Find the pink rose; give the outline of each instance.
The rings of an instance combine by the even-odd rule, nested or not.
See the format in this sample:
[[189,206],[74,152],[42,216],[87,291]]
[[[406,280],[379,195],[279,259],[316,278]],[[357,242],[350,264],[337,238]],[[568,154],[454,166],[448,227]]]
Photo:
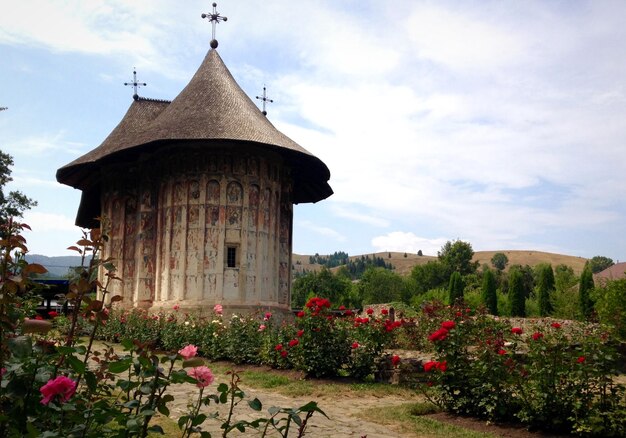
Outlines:
[[261,332],[265,330],[266,328],[267,327],[263,324],[262,323],[259,327],[258,331]]
[[269,320],[272,316],[272,313],[268,312],[266,312],[264,318],[265,321]]
[[45,385],[40,388],[40,391],[43,396],[41,403],[47,405],[55,396],[59,395],[63,403],[67,402],[75,393],[75,381],[65,376],[59,376],[54,379],[49,380]]
[[211,384],[214,380],[214,376],[212,372],[208,367],[204,366],[194,367],[187,371],[187,374],[191,377],[197,380],[196,386],[200,388],[206,387]]
[[197,350],[198,350],[196,346],[190,344],[179,350],[178,353],[179,354],[186,360],[196,356],[197,354]]
[[213,309],[216,314],[221,315],[223,312],[223,306],[220,304],[216,304]]

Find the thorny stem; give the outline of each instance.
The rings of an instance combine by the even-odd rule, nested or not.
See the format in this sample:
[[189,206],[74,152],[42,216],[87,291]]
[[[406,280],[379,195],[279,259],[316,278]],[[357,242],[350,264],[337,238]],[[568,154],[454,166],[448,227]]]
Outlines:
[[202,398],[204,387],[201,387],[200,390],[198,399],[197,403],[192,412],[192,413],[185,424],[185,428],[181,437],[184,438],[185,436],[190,437],[192,432],[192,427],[193,421],[197,416],[199,412],[201,406]]

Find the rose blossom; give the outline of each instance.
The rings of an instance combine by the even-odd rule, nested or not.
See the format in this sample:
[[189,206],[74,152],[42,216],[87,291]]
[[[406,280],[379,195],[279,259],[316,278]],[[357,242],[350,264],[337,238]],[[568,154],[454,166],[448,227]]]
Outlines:
[[50,311],[49,313],[48,311],[48,315],[52,318],[54,318],[58,316],[58,312],[54,311]]
[[398,365],[399,364],[401,360],[399,356],[398,355],[394,355],[391,360],[391,362],[394,367]]
[[366,312],[368,315],[372,315],[374,312],[375,311],[371,308],[368,308],[366,311]]
[[190,344],[179,350],[178,353],[179,354],[186,360],[196,356],[197,352],[197,347],[193,345]]
[[304,330],[300,329],[302,330],[298,330],[297,335],[297,337],[302,337],[304,333]]
[[557,322],[555,322],[551,324],[552,327],[557,329],[561,328],[561,324]]
[[216,304],[213,309],[216,314],[221,315],[223,312],[223,306],[220,304]]
[[300,311],[297,313],[297,317],[300,318],[304,317],[305,316],[305,312],[304,311]]
[[283,345],[282,344],[278,344],[274,347],[275,351],[281,351],[283,349]]
[[200,388],[206,387],[211,384],[214,380],[214,376],[212,372],[208,367],[204,366],[194,367],[187,371],[187,374],[191,377],[197,380],[196,386]]
[[272,317],[272,313],[268,312],[266,312],[264,318],[265,321],[267,321]]
[[359,343],[357,342],[353,342],[352,344],[352,348],[355,349],[359,347]]
[[455,322],[453,321],[443,321],[441,324],[441,328],[443,328],[447,330],[450,330],[454,328],[455,326]]
[[544,335],[540,332],[534,332],[532,336],[533,340],[537,341],[542,338],[543,338]]
[[585,362],[586,358],[585,356],[579,356],[577,360],[577,363],[581,363]]
[[280,351],[282,352],[280,353],[283,358],[286,358],[288,354],[286,350],[282,350],[284,351]]
[[299,340],[297,339],[291,339],[289,343],[289,347],[293,347],[299,344]]
[[267,327],[263,324],[262,323],[259,327],[258,331],[261,332],[265,330],[266,328]]
[[519,327],[513,327],[511,330],[512,333],[514,334],[521,335],[523,332],[521,328]]
[[441,328],[429,336],[429,340],[433,342],[445,339],[449,333],[447,329],[443,328]]
[[65,376],[59,376],[54,379],[49,380],[45,385],[40,388],[40,391],[43,396],[41,403],[46,405],[58,395],[61,397],[61,402],[65,403],[75,394],[75,381]]

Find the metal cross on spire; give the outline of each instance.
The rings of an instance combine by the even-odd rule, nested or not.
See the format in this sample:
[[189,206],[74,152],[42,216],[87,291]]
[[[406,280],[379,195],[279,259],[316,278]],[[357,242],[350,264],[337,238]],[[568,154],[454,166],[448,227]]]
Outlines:
[[148,84],[144,83],[137,82],[137,77],[136,68],[134,68],[133,71],[133,82],[125,82],[124,85],[127,86],[133,86],[134,91],[133,98],[134,100],[138,100],[139,96],[138,95],[138,88],[141,86],[148,86],[146,85]]
[[211,48],[216,49],[218,45],[218,43],[215,37],[215,32],[217,23],[221,21],[227,21],[227,17],[222,16],[218,13],[216,9],[217,3],[212,3],[213,9],[212,13],[208,14],[203,13],[201,16],[203,18],[208,18],[212,25],[212,39],[210,43]]
[[0,107],[0,111],[7,110],[8,110],[8,107]]
[[273,100],[268,98],[266,94],[266,86],[264,85],[263,89],[263,93],[262,97],[260,96],[256,96],[256,99],[258,99],[262,100],[263,104],[263,109],[262,113],[266,116],[267,114],[266,107],[266,103],[273,103]]

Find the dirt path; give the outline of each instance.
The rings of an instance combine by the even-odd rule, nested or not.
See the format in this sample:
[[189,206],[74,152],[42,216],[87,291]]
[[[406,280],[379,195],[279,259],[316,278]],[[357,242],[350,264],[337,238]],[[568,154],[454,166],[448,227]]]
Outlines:
[[[417,436],[398,432],[392,428],[364,420],[357,415],[366,408],[396,405],[408,402],[398,397],[343,397],[334,395],[330,397],[315,397],[319,407],[328,415],[329,419],[317,413],[309,420],[306,436],[323,438],[338,437],[398,438]],[[313,397],[289,397],[266,390],[261,391],[241,386],[249,400],[257,397],[263,402],[263,410],[259,412],[252,411],[244,400],[235,410],[236,418],[240,420],[252,420],[259,417],[268,416],[267,411],[271,406],[286,407],[299,407],[311,401]],[[176,398],[170,405],[171,418],[176,419],[185,414],[189,398],[198,396],[186,385],[175,385],[168,391]],[[220,436],[220,421],[208,420],[204,424],[203,429],[211,432],[213,436]],[[244,434],[232,432],[229,436],[260,436],[259,431],[251,430]],[[202,412],[209,414],[215,412],[215,406],[203,407]],[[226,406],[220,406],[219,413],[224,416],[227,412]],[[275,433],[269,436],[280,436]]]

